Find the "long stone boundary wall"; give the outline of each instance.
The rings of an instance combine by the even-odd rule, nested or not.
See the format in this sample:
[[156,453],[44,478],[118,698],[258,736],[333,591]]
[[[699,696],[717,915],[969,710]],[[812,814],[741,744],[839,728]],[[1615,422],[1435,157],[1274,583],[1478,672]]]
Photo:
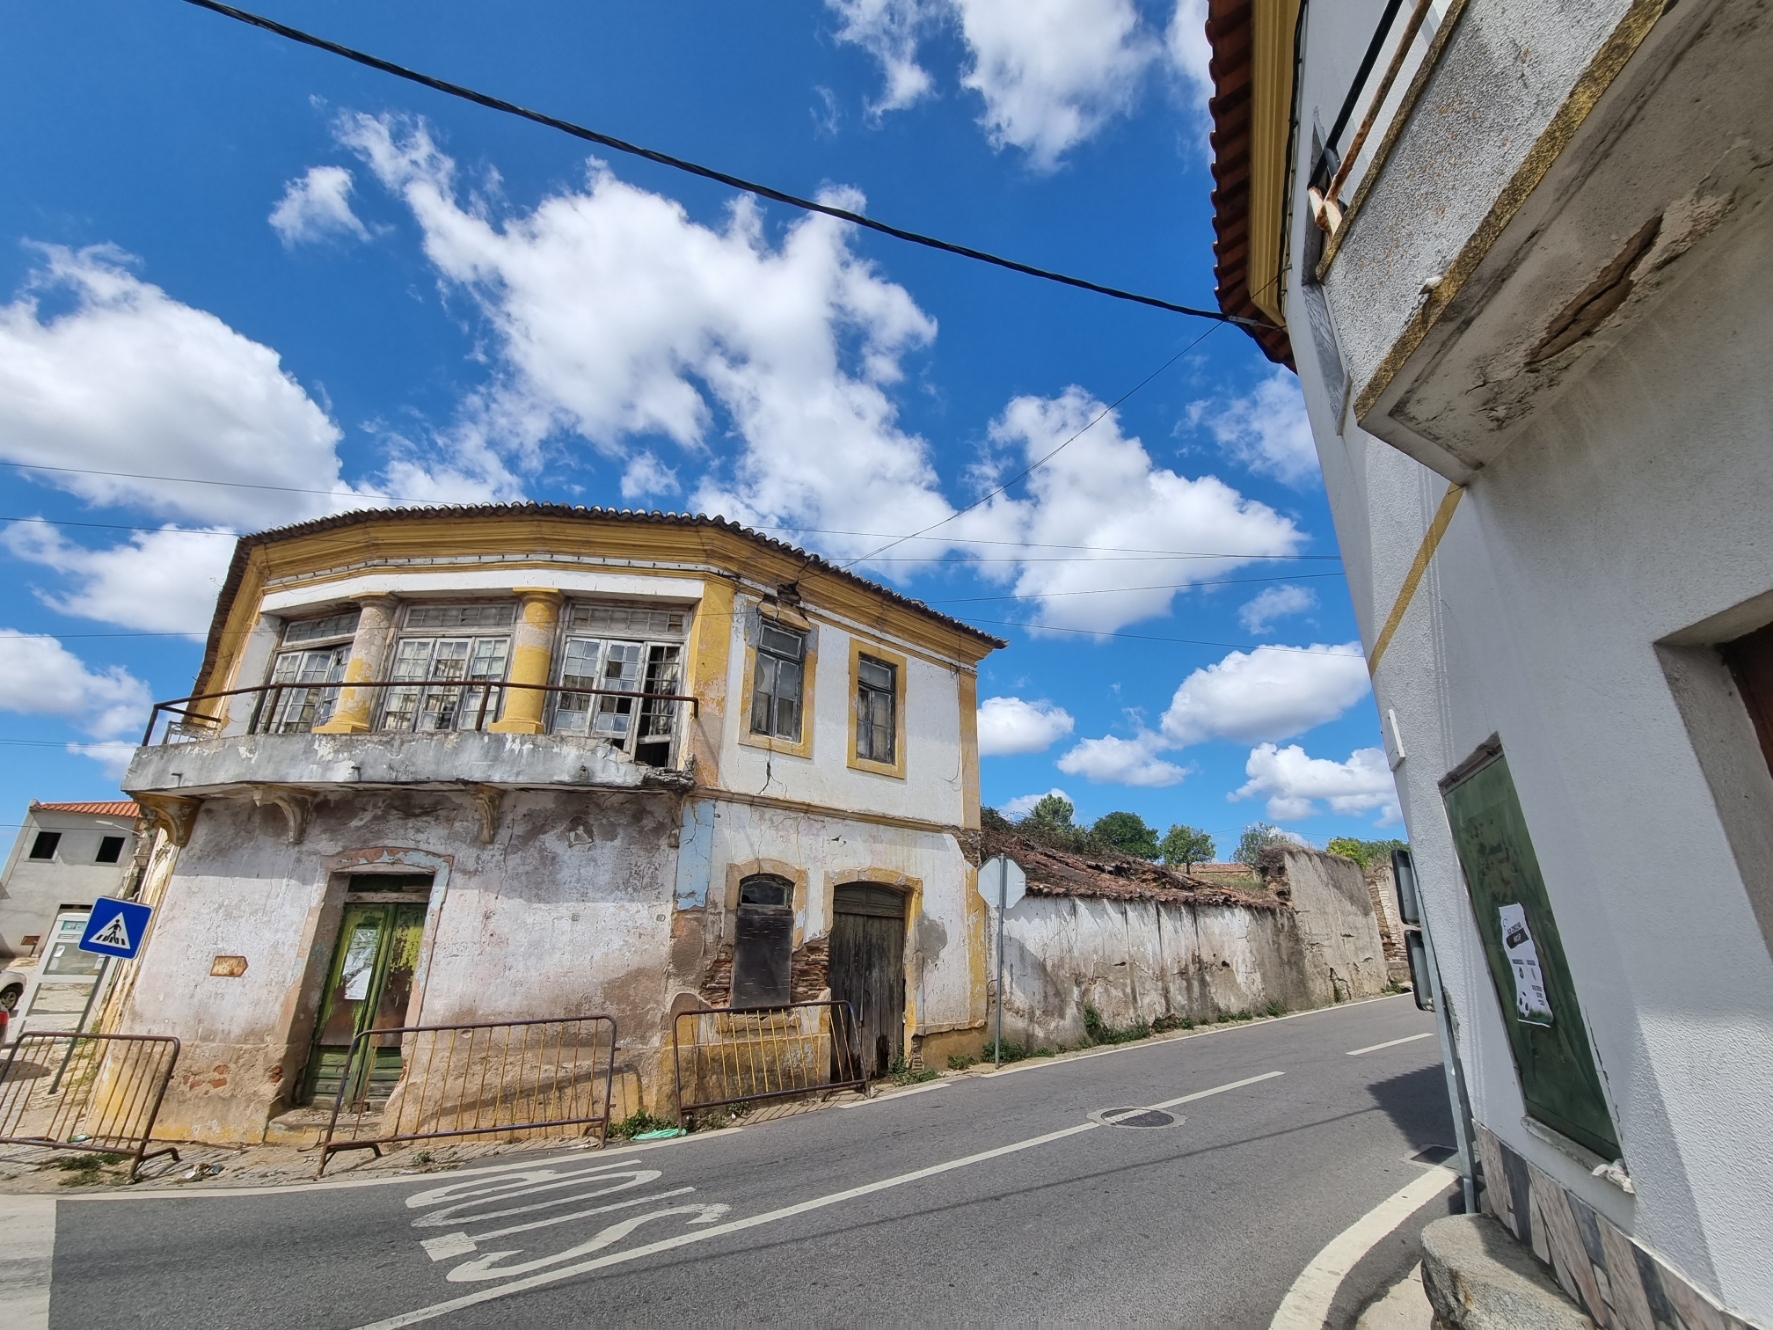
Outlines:
[[1294,1011],[1383,994],[1390,978],[1369,888],[1359,867],[1345,858],[1302,847],[1266,850],[1257,872],[1267,891],[1244,902],[1223,893],[1204,893],[1206,901],[1180,900],[1182,893],[1096,894],[1074,885],[1059,890],[1031,878],[1028,895],[1005,913],[1004,1040],[1036,1048],[1079,1043],[1085,1036],[1085,1008],[1092,1008],[1105,1025],[1123,1027],[1162,1019],[1208,1021],[1229,1013],[1264,1011],[1275,1005]]

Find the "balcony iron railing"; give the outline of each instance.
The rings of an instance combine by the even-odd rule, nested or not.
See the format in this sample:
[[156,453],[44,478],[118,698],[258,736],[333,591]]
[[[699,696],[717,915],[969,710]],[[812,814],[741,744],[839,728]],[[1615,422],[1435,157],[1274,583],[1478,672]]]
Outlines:
[[[1340,230],[1346,209],[1342,196],[1354,174],[1364,175],[1373,168],[1376,152],[1367,152],[1374,131],[1389,110],[1388,120],[1409,113],[1408,94],[1398,88],[1401,79],[1407,84],[1420,68],[1435,57],[1435,43],[1418,44],[1426,22],[1439,17],[1429,28],[1429,37],[1456,20],[1465,0],[1414,0],[1399,31],[1398,22],[1403,0],[1387,0],[1380,20],[1333,125],[1314,162],[1307,193],[1314,223],[1331,238]],[[1364,104],[1364,113],[1345,151],[1337,146],[1356,108]],[[1389,46],[1392,57],[1375,85],[1369,83],[1378,58]]]
[[343,694],[351,694],[351,708],[366,717],[368,729],[380,733],[431,733],[481,731],[500,717],[508,693],[542,693],[542,721],[545,732],[609,740],[626,749],[674,741],[681,705],[688,703],[692,715],[699,714],[699,701],[692,695],[521,683],[496,680],[384,680],[341,682],[279,682],[164,701],[154,705],[141,745],[189,742],[221,736],[234,698],[253,698],[245,734],[309,733],[331,721]]

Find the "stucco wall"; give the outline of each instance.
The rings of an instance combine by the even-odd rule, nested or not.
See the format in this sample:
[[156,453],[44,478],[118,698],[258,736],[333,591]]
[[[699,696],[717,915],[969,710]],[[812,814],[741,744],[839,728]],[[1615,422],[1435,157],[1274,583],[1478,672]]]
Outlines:
[[[1378,934],[1359,869],[1349,860],[1308,850],[1291,850],[1269,862],[1268,881],[1292,897],[1271,907],[1179,904],[1030,893],[1004,914],[1005,1040],[1038,1048],[1077,1043],[1084,1037],[1086,1005],[1113,1027],[1168,1018],[1213,1019],[1225,1013],[1266,1010],[1273,1003],[1294,1011],[1381,994],[1388,983]],[[995,948],[995,921],[990,924],[991,946]]]
[[[319,802],[301,845],[287,845],[280,811],[227,800],[208,801],[163,896],[122,1022],[130,1032],[177,1034],[184,1043],[180,1069],[160,1118],[160,1134],[211,1140],[253,1139],[299,1077],[342,910],[346,871],[380,866],[435,869],[423,960],[408,1021],[429,1023],[610,1012],[620,1021],[625,1060],[644,1076],[664,1022],[674,851],[675,800],[655,795],[514,793],[506,799],[492,844],[480,844],[480,816],[468,796],[366,792]],[[248,969],[239,979],[210,976],[215,955],[245,955]]]
[[[1673,267],[1656,304],[1573,376],[1563,396],[1475,477],[1375,676],[1380,713],[1395,709],[1406,755],[1395,772],[1475,1117],[1513,1150],[1743,1314],[1773,1321],[1773,1272],[1763,1255],[1773,1216],[1773,1156],[1756,1147],[1773,1129],[1773,956],[1770,952],[1773,788],[1740,705],[1708,645],[1769,621],[1773,588],[1773,407],[1760,362],[1773,339],[1773,237],[1763,199],[1744,194],[1730,220]],[[1581,1160],[1529,1131],[1493,985],[1480,948],[1436,782],[1494,732],[1502,739],[1560,930],[1634,1194],[1591,1175]],[[1321,361],[1302,353],[1301,377],[1363,637],[1370,648],[1392,606],[1446,482],[1343,420]],[[1301,115],[1338,102],[1344,85],[1314,76],[1308,60]],[[1305,328],[1307,298],[1295,286],[1289,313]],[[1712,784],[1705,768],[1735,774]]]

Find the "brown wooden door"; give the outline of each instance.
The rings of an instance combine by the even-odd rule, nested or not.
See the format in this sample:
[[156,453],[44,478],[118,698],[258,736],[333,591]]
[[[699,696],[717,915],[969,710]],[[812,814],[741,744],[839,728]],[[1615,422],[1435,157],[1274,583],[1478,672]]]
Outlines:
[[856,1020],[861,1067],[867,1077],[885,1076],[903,1054],[905,995],[905,897],[893,889],[869,884],[847,884],[834,889],[834,922],[830,937],[829,970],[832,998],[851,1003]]

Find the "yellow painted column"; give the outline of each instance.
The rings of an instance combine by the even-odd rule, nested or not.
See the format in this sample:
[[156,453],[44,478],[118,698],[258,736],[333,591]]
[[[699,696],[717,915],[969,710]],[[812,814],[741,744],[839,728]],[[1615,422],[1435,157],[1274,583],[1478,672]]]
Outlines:
[[[387,658],[389,645],[394,635],[399,606],[398,600],[391,596],[372,596],[359,601],[360,614],[345,672],[346,685],[378,678]],[[316,733],[344,734],[363,733],[371,728],[378,698],[376,689],[346,687],[342,689],[332,716],[325,724],[314,728]]]
[[[557,588],[516,588],[520,609],[514,628],[508,680],[513,683],[545,685],[551,682],[552,659],[563,596]],[[539,689],[511,689],[506,691],[502,718],[486,726],[491,732],[537,734],[543,733],[547,694]]]

